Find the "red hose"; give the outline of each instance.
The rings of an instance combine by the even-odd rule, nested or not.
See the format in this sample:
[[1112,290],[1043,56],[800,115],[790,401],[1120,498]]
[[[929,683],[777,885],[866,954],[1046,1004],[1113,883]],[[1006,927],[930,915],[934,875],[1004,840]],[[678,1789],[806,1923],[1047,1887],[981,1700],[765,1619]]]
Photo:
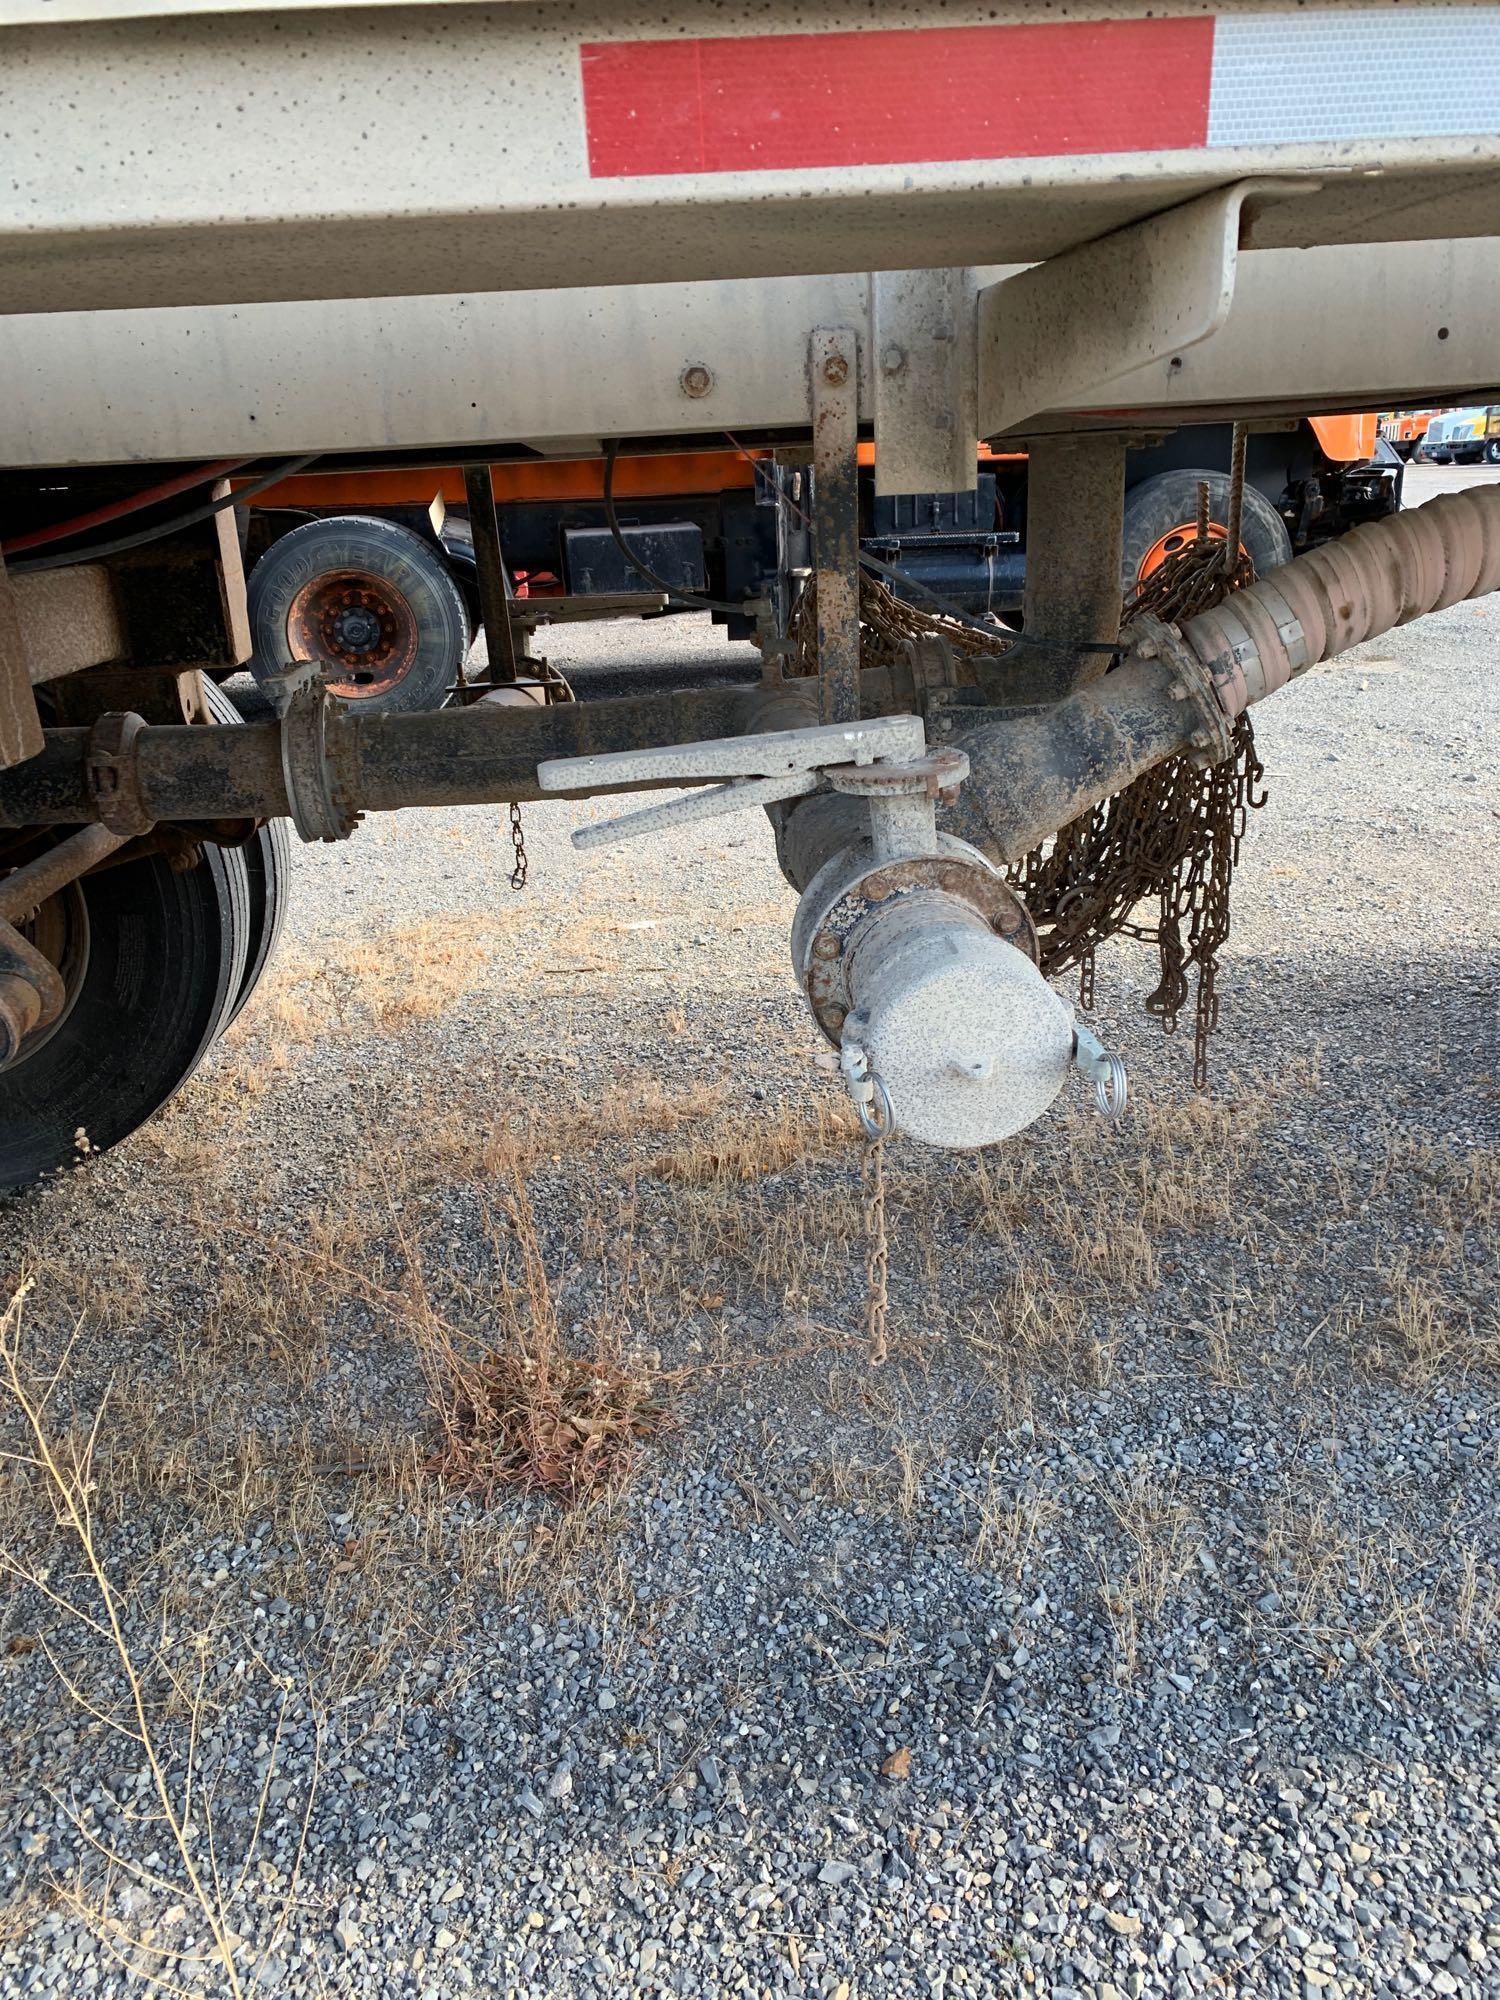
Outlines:
[[200,484],[221,479],[252,461],[241,459],[214,462],[193,469],[88,512],[57,523],[0,541],[0,552],[8,556],[64,539],[147,508]]

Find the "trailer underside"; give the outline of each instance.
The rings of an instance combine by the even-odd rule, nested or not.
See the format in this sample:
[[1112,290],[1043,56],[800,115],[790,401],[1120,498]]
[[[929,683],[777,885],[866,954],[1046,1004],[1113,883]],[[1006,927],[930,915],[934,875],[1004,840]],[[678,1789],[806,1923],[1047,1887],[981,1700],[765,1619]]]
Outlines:
[[[1303,413],[1500,396],[1500,264],[1491,230],[1500,183],[1500,8],[1202,8],[1163,20],[1130,3],[946,19],[892,4],[803,27],[790,5],[575,9],[557,3],[399,8],[22,1],[1,34],[0,106],[23,172],[0,198],[0,365],[12,390],[0,421],[0,801],[10,876],[0,884],[0,1090],[14,1128],[0,1181],[51,1165],[68,1122],[119,1136],[184,1076],[241,1002],[269,947],[285,858],[268,829],[288,817],[305,839],[344,839],[371,809],[721,783],[673,813],[769,805],[800,905],[798,962],[819,1027],[843,1049],[852,1089],[934,1143],[981,1144],[1036,1116],[1087,1044],[1057,1013],[1000,870],[1167,759],[1222,763],[1246,707],[1360,639],[1500,582],[1500,511],[1485,498],[1366,528],[1175,624],[1119,628],[1125,451],[1191,420],[1275,427]],[[780,607],[762,603],[745,687],[572,704],[524,658],[484,484],[470,486],[477,584],[490,661],[487,699],[439,714],[359,718],[303,670],[278,678],[276,720],[239,726],[201,680],[250,651],[228,473],[258,487],[293,470],[445,454],[467,463],[725,443],[812,465],[815,632],[799,655]],[[950,627],[872,659],[861,609],[856,447],[873,436],[882,495],[969,487],[976,438],[1026,444],[1031,487],[1023,633]],[[97,1041],[111,1001],[97,962],[148,908],[183,988],[167,1010],[136,1005],[128,1032],[169,1053],[128,1105]],[[1449,83],[1391,103],[1384,78],[1442,60]],[[400,126],[346,109],[400,87]],[[177,465],[186,495],[133,504]],[[49,1111],[71,1063],[84,1098]]]

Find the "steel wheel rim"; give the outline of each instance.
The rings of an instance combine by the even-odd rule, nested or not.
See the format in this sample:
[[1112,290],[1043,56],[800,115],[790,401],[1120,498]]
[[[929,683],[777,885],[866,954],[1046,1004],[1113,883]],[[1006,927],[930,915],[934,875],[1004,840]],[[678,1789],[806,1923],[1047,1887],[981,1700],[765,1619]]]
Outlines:
[[[1161,536],[1141,558],[1136,574],[1137,587],[1145,582],[1168,557],[1178,553],[1197,539],[1197,520],[1196,518],[1178,524]],[[1227,528],[1222,524],[1210,521],[1208,535],[1209,541],[1223,544],[1227,539]],[[1241,540],[1240,551],[1242,557],[1250,554]]]
[[348,700],[366,699],[385,693],[405,679],[416,662],[420,637],[417,620],[407,599],[389,580],[364,570],[342,569],[321,574],[298,591],[287,612],[287,637],[292,659],[320,661],[329,672],[328,686],[333,694]]

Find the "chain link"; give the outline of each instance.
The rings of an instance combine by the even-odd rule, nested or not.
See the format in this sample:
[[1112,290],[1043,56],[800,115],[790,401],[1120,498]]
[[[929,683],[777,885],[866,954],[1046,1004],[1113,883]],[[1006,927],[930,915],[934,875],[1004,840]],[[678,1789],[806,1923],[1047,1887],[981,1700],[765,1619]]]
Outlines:
[[[1160,980],[1143,1004],[1172,1034],[1190,994],[1190,973],[1197,972],[1193,1072],[1195,1087],[1207,1086],[1209,1039],[1218,1021],[1217,958],[1229,935],[1231,884],[1249,811],[1265,804],[1264,777],[1249,718],[1243,714],[1234,725],[1230,756],[1204,771],[1182,756],[1169,759],[1058,832],[1007,872],[1039,928],[1041,970],[1049,977],[1075,966],[1079,969],[1079,1006],[1086,1011],[1094,1004],[1094,955],[1099,944],[1120,933],[1157,946]],[[1126,606],[1125,621],[1144,613],[1175,624],[1255,580],[1253,564],[1232,542],[1211,538],[1208,486],[1199,482],[1196,538],[1153,570]],[[1231,526],[1241,519],[1245,439],[1236,432],[1228,513]],[[1136,920],[1137,907],[1155,901],[1155,922]]]
[[509,877],[510,888],[514,891],[520,891],[526,885],[528,864],[520,804],[512,800],[509,806],[509,830],[514,853],[514,864]]
[[866,1264],[866,1306],[865,1311],[868,1363],[873,1367],[884,1366],[888,1358],[888,1285],[889,1251],[886,1222],[883,1137],[867,1141],[862,1158],[863,1204],[868,1246]]

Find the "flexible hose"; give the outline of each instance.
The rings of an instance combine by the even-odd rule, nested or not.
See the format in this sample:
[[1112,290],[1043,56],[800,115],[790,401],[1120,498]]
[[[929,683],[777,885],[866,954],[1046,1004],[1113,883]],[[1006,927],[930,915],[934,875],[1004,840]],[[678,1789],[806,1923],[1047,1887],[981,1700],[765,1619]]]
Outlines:
[[1219,701],[1231,717],[1321,662],[1418,617],[1500,588],[1500,486],[1483,486],[1445,495],[1420,507],[1362,525],[1279,568],[1181,625],[1183,638],[1213,674]]
[[[1231,718],[1317,664],[1415,618],[1500,588],[1500,486],[1469,488],[1356,530],[1282,566],[1181,625],[1181,639],[1202,664],[1224,713]],[[1194,747],[1202,719],[1167,660],[1136,652],[1120,668],[1047,709],[958,728],[949,740],[970,755],[971,773],[945,823],[1001,860],[1017,860],[1050,834],[1165,759]]]

